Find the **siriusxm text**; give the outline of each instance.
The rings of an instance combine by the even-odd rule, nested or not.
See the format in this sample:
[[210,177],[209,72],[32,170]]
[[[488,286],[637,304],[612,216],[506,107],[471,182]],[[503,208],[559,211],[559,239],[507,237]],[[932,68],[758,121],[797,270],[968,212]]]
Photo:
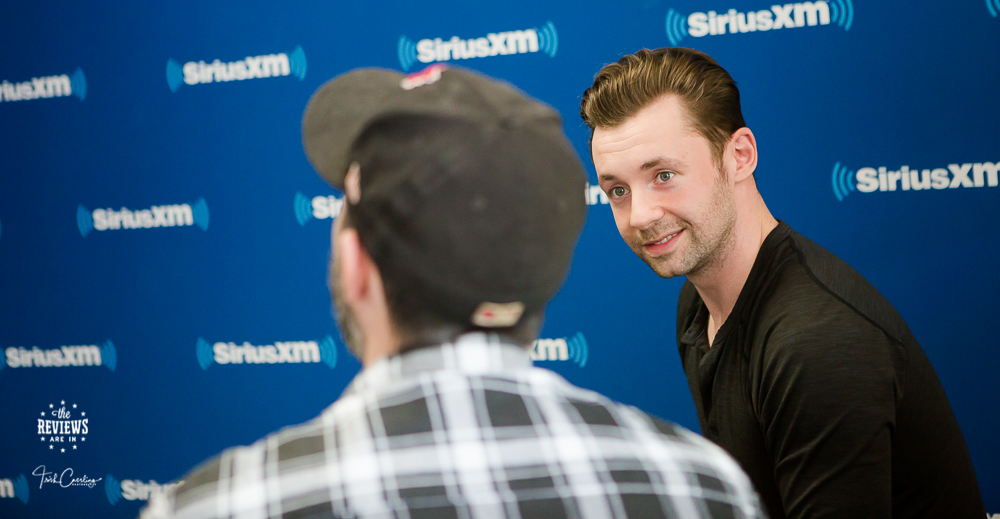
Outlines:
[[479,58],[502,55],[539,52],[538,32],[534,29],[521,30],[487,34],[486,36],[464,40],[455,35],[449,40],[444,40],[440,38],[420,40],[416,45],[418,61],[425,63],[462,59]]
[[0,100],[8,102],[69,96],[73,94],[70,77],[64,74],[60,75],[33,78],[29,81],[14,83],[4,80],[0,85]]
[[568,344],[565,338],[558,338],[556,339],[539,339],[534,342],[529,350],[529,358],[534,361],[551,361],[560,360],[564,361],[569,359],[569,351]]
[[102,366],[101,349],[96,345],[83,345],[81,346],[62,346],[61,348],[44,350],[34,346],[30,350],[23,347],[10,347],[5,350],[6,366],[13,368],[49,367],[89,366]]
[[339,198],[331,195],[327,196],[317,196],[312,198],[311,203],[313,218],[320,219],[334,218],[339,215],[343,205],[343,198]]
[[97,208],[92,213],[94,229],[100,231],[126,229],[145,229],[159,227],[190,226],[194,224],[193,211],[189,204],[153,206],[149,209],[131,210],[123,207],[119,210]]
[[719,35],[727,33],[741,33],[776,30],[786,28],[796,28],[805,26],[826,25],[830,24],[830,8],[825,0],[818,0],[814,2],[804,2],[780,5],[774,5],[768,10],[751,11],[746,13],[731,9],[721,14],[714,11],[692,13],[688,17],[688,33],[694,37],[702,37],[708,35]]
[[1000,163],[985,162],[981,163],[950,164],[946,168],[924,169],[911,169],[905,165],[894,171],[884,167],[875,168],[869,167],[860,168],[856,173],[857,189],[864,193],[879,191],[939,190],[948,189],[998,186],[998,167]]
[[184,82],[189,85],[240,80],[286,76],[290,74],[290,64],[288,56],[284,53],[262,55],[232,62],[225,63],[217,59],[208,64],[203,61],[184,63],[183,68]]
[[317,363],[321,361],[319,346],[316,341],[291,341],[289,342],[276,342],[272,345],[255,345],[245,342],[241,345],[230,342],[218,342],[213,345],[214,361],[219,364],[267,364],[290,363]]
[[121,493],[121,497],[129,501],[138,500],[148,500],[155,494],[164,493],[168,492],[181,483],[158,484],[154,479],[147,482],[139,480],[131,480],[127,479],[120,482]]

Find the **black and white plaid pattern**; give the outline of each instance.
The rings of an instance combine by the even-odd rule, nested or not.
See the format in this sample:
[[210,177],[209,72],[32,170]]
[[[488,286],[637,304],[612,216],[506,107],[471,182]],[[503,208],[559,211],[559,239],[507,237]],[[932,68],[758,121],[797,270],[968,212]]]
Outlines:
[[693,433],[572,385],[554,372],[533,367],[524,349],[481,334],[469,334],[452,344],[416,350],[372,364],[355,378],[342,397],[311,422],[281,430],[249,446],[230,449],[192,471],[181,486],[169,494],[153,497],[141,518],[388,518],[399,519],[454,518],[759,518],[765,516],[745,474],[723,450]]

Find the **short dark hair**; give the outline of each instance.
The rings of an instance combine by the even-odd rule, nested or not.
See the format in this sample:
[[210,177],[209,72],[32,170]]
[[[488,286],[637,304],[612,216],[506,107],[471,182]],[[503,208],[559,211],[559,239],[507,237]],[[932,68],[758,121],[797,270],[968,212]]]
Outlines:
[[443,314],[436,305],[427,304],[428,294],[422,291],[409,289],[411,282],[406,272],[393,267],[391,262],[379,261],[378,257],[371,254],[371,239],[366,239],[370,234],[358,229],[351,217],[348,204],[344,204],[344,208],[339,217],[342,228],[354,229],[358,234],[362,245],[379,269],[390,315],[396,331],[403,343],[403,350],[448,342],[465,333],[479,331],[501,335],[516,343],[526,346],[536,339],[542,324],[544,312],[527,313],[513,326],[505,328],[481,328],[469,322],[459,322]]
[[716,164],[721,164],[728,143],[734,132],[745,126],[737,85],[727,71],[708,55],[698,50],[676,47],[645,49],[623,57],[616,63],[605,65],[597,74],[593,83],[583,94],[580,115],[590,129],[615,127],[658,99],[670,94],[679,96],[691,119],[687,123],[709,142]]

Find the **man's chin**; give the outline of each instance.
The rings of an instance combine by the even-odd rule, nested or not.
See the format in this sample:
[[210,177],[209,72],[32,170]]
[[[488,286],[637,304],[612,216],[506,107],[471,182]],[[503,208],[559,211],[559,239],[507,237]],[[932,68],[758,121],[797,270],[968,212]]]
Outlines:
[[651,257],[644,254],[637,255],[659,276],[667,279],[686,275],[688,273],[677,266],[674,261],[664,258]]

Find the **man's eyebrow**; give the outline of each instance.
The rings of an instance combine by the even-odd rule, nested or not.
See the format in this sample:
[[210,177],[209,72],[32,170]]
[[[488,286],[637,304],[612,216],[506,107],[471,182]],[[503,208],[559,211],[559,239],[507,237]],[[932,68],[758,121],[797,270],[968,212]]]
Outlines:
[[641,165],[639,169],[645,171],[645,170],[665,168],[670,169],[678,169],[682,167],[683,163],[674,159],[669,159],[661,157],[657,157]]
[[611,181],[618,179],[615,175],[607,173],[601,173],[603,174],[598,174],[598,181],[600,182]]

